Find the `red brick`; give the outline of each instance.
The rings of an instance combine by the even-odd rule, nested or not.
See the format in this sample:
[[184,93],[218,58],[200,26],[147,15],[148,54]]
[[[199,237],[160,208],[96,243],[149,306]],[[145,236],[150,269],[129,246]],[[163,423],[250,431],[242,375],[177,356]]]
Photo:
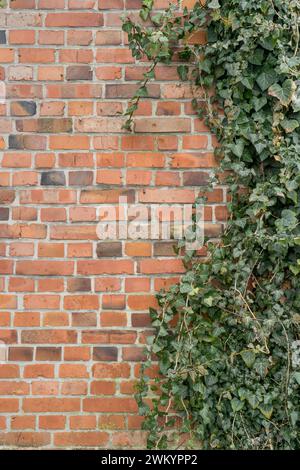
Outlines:
[[93,310],[98,308],[99,306],[99,300],[97,295],[75,295],[71,296],[66,296],[64,299],[64,308],[68,310]]
[[75,430],[80,429],[86,429],[84,430],[91,429],[95,429],[96,427],[96,417],[94,416],[82,416],[78,415],[80,416],[71,416],[70,419],[70,428]]
[[165,260],[167,259],[160,260],[156,260],[141,260],[139,263],[139,272],[146,274],[151,274],[158,273],[156,274],[162,273],[160,274],[167,273],[184,273],[185,271],[183,264],[181,260]]
[[43,416],[39,416],[39,428],[42,429],[48,429],[52,430],[63,429],[65,428],[66,418],[65,416],[59,415],[47,415]]
[[130,374],[130,368],[129,364],[123,363],[111,363],[107,364],[100,363],[93,365],[93,377],[98,378],[120,378],[118,377],[128,378]]
[[40,31],[39,34],[39,44],[48,45],[63,45],[64,43],[64,32],[62,31],[52,31],[46,30],[48,31]]
[[94,446],[104,446],[107,444],[109,435],[104,432],[97,431],[91,432],[88,431],[84,432],[75,432],[55,433],[54,444],[59,447],[78,446],[80,447],[85,446],[93,447]]
[[80,398],[55,398],[49,397],[51,398],[25,398],[23,401],[23,410],[26,412],[75,412],[80,410]]
[[9,32],[9,43],[12,44],[22,44],[20,45],[29,44],[34,44],[35,40],[35,31],[27,30],[12,30],[10,31]]
[[15,430],[16,429],[21,430],[30,429],[34,430],[35,429],[36,417],[34,416],[12,416],[11,419],[11,429]]
[[51,261],[32,261],[27,260],[27,261],[17,261],[16,272],[17,274],[30,275],[69,275],[73,274],[74,267],[73,262]]
[[4,446],[11,446],[21,448],[26,447],[30,448],[35,447],[39,448],[50,444],[50,433],[34,432],[23,432],[17,431],[19,432],[12,432],[4,433],[0,434],[0,444]]
[[137,404],[134,398],[122,398],[110,397],[108,401],[106,398],[87,398],[83,400],[83,410],[90,412],[125,412],[133,413],[137,411]]
[[54,54],[55,51],[52,49],[37,49],[33,48],[27,49],[28,48],[23,48],[19,50],[19,59],[20,63],[53,63],[55,59]]
[[96,26],[98,27],[103,25],[103,15],[99,13],[49,13],[46,18],[45,24],[47,27],[51,26],[58,27],[91,27]]

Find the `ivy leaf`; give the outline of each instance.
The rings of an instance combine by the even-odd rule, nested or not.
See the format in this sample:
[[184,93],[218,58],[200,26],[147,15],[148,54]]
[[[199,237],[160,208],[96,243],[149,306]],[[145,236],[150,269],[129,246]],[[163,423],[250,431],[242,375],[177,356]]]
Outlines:
[[249,57],[249,63],[253,64],[254,65],[261,65],[263,61],[264,56],[264,52],[263,49],[259,48],[257,49],[256,49],[253,55]]
[[294,95],[292,99],[292,104],[293,110],[295,113],[300,111],[300,87],[298,87],[297,91]]
[[252,395],[249,394],[247,397],[247,400],[250,405],[253,408],[251,409],[255,409],[257,408],[259,404],[259,400],[258,399],[254,394]]
[[148,8],[143,8],[141,9],[139,14],[142,20],[145,21],[148,19],[150,11],[149,12]]
[[300,266],[296,265],[290,265],[289,268],[292,273],[296,276],[300,273]]
[[239,400],[240,399],[234,398],[230,401],[230,402],[233,412],[237,412],[241,410],[244,406],[244,402]]
[[285,119],[281,121],[281,125],[286,132],[287,133],[292,133],[295,129],[299,127],[299,124],[297,120],[293,119]]
[[291,416],[290,414],[292,425],[295,426],[299,418],[299,413],[297,412],[291,412]]
[[271,405],[264,404],[259,406],[259,409],[264,416],[268,419],[271,419],[273,413],[273,409],[272,405]]
[[240,158],[241,157],[242,157],[244,149],[244,141],[240,139],[236,142],[236,144],[231,144],[231,149],[234,154],[235,155]]
[[257,77],[256,81],[261,89],[263,91],[267,90],[276,80],[277,79],[277,75],[273,68],[269,68],[264,71]]
[[217,9],[221,8],[221,7],[218,0],[212,0],[208,5],[209,8],[213,9]]
[[268,91],[268,94],[278,99],[282,105],[287,107],[291,103],[294,93],[296,89],[296,86],[293,80],[289,79],[288,79],[283,83],[282,88],[279,84],[275,84],[270,87]]
[[255,111],[257,112],[261,110],[267,103],[267,101],[266,97],[262,97],[260,98],[254,97],[253,99],[253,103]]
[[251,368],[253,365],[255,361],[256,357],[256,355],[254,351],[252,351],[248,350],[250,351],[242,351],[240,355],[247,366],[247,367]]
[[152,347],[152,351],[155,353],[158,353],[160,350],[161,352],[162,346],[157,343],[154,343]]
[[258,142],[254,144],[254,146],[258,154],[260,154],[266,149],[267,145],[265,143],[261,142]]
[[282,216],[281,220],[283,225],[287,227],[292,228],[296,227],[298,220],[296,215],[294,211],[287,209],[286,209],[282,211]]
[[180,65],[177,67],[177,71],[179,76],[182,81],[186,81],[188,77],[188,66],[184,65]]
[[138,97],[148,97],[148,91],[146,87],[147,86],[143,86],[141,87],[137,90],[136,95]]
[[298,384],[300,385],[300,372],[294,372],[294,377]]
[[208,306],[211,307],[213,304],[213,300],[215,299],[211,296],[204,298],[203,303]]

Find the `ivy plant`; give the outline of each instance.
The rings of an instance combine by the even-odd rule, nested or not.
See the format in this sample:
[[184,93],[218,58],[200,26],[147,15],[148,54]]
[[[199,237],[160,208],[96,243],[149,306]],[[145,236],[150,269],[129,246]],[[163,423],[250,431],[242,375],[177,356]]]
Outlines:
[[[231,214],[219,244],[207,242],[208,255],[204,262],[190,255],[186,260],[187,271],[180,283],[158,296],[160,309],[150,311],[154,333],[151,337],[136,396],[141,414],[145,416],[144,429],[148,431],[148,448],[167,448],[175,445],[182,448],[225,449],[300,449],[300,363],[299,359],[300,317],[300,60],[299,46],[300,0],[214,0],[198,3],[191,9],[178,10],[174,4],[162,13],[152,12],[152,0],[144,0],[140,16],[146,23],[124,19],[123,28],[128,34],[130,48],[135,59],[148,58],[150,66],[138,91],[128,105],[126,126],[129,130],[134,123],[133,114],[141,97],[147,96],[147,82],[155,78],[155,68],[158,63],[170,64],[175,57],[181,59],[178,68],[179,79],[191,81],[195,96],[193,106],[200,119],[204,119],[219,141],[216,155],[221,165],[211,185],[217,184],[218,175],[225,175],[230,197],[228,208]],[[207,32],[207,44],[193,44],[189,36],[204,28]],[[153,379],[149,371],[158,362],[159,378]]]

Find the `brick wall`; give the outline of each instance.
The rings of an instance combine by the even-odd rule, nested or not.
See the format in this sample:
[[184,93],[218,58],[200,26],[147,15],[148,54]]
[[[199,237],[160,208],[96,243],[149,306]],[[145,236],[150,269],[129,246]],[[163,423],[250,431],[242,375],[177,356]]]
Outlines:
[[[143,447],[144,441],[133,393],[143,354],[143,345],[149,329],[148,307],[155,305],[154,292],[176,281],[183,271],[182,261],[174,255],[171,242],[149,240],[100,242],[95,233],[101,207],[107,203],[117,203],[120,194],[128,196],[130,202],[153,203],[192,203],[206,181],[209,168],[215,165],[211,137],[204,124],[193,116],[190,101],[191,93],[188,85],[178,86],[175,67],[158,66],[156,82],[149,87],[151,99],[142,102],[136,117],[136,134],[131,135],[122,131],[120,113],[135,89],[135,81],[141,77],[146,65],[135,65],[121,29],[120,14],[125,10],[137,15],[140,0],[8,0],[8,7],[0,11],[0,81],[5,93],[0,105],[1,156],[0,187],[0,446],[51,448],[98,447]],[[224,220],[224,189],[216,188],[209,196],[209,202],[205,210],[206,234],[217,236]],[[169,2],[159,1],[156,6],[162,7]]]

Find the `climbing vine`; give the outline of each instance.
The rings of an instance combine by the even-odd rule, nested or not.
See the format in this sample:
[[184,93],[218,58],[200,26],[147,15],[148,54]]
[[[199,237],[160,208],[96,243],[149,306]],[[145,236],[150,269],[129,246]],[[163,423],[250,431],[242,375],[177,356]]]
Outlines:
[[[226,183],[230,194],[229,211],[231,215],[219,244],[207,242],[208,255],[204,263],[191,256],[186,258],[187,270],[180,283],[158,296],[160,308],[150,312],[155,335],[149,338],[148,358],[143,367],[137,394],[140,413],[145,416],[144,428],[148,431],[148,448],[167,448],[174,445],[184,448],[197,447],[207,449],[300,449],[300,443],[300,342],[300,65],[299,40],[300,0],[213,0],[196,4],[192,9],[179,10],[174,4],[162,13],[152,12],[152,0],[144,0],[140,16],[151,24],[124,19],[123,28],[129,35],[129,45],[136,60],[146,56],[151,64],[135,96],[131,99],[126,114],[126,128],[130,129],[134,123],[133,115],[141,98],[147,96],[147,82],[155,78],[155,68],[158,63],[168,64],[179,57],[178,75],[182,81],[190,80],[194,94],[193,105],[200,119],[204,119],[220,143],[215,153],[220,162],[218,174],[227,175]],[[208,43],[201,45],[188,40],[194,33],[206,29]],[[154,380],[148,370],[158,361],[160,377]],[[212,178],[212,188],[217,184],[217,174]]]

